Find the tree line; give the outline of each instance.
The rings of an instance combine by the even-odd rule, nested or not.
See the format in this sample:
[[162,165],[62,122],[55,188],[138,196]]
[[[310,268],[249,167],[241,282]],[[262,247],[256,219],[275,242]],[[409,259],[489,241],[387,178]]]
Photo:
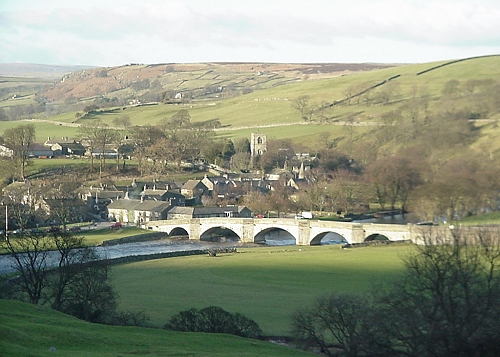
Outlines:
[[[248,190],[230,201],[218,203],[246,204],[256,211],[294,212],[304,210],[352,213],[366,213],[375,209],[416,213],[423,220],[449,221],[498,209],[499,168],[497,156],[487,146],[474,152],[468,149],[479,137],[479,131],[471,117],[494,111],[499,106],[494,99],[495,83],[490,81],[469,81],[463,84],[452,79],[443,88],[440,110],[431,113],[428,109],[430,100],[424,88],[413,88],[413,96],[397,109],[380,115],[380,125],[372,128],[368,133],[355,130],[353,118],[342,127],[342,135],[333,137],[328,133],[321,133],[314,151],[287,140],[269,140],[267,151],[256,157],[251,158],[249,139],[216,139],[213,129],[220,126],[220,122],[215,119],[193,124],[188,110],[183,109],[153,125],[130,127],[122,131],[96,120],[81,126],[77,136],[86,143],[92,152],[99,153],[111,147],[119,148],[114,163],[114,173],[120,174],[126,170],[126,156],[132,154],[138,165],[126,173],[141,176],[164,177],[170,173],[182,171],[182,162],[196,163],[199,159],[242,174],[257,169],[263,174],[273,172],[282,174],[282,179],[265,195]],[[30,123],[4,131],[3,141],[15,150],[12,159],[17,171],[13,178],[25,179],[25,168],[30,162],[26,148],[34,139],[34,127]],[[288,180],[294,176],[290,171],[290,163],[295,160],[295,153],[310,153],[310,169],[301,178],[307,182],[296,191]],[[96,171],[101,182],[107,170],[113,170],[106,163],[106,155],[91,155],[89,167],[90,178]],[[450,107],[445,103],[451,96],[463,99],[462,105]],[[125,117],[116,118],[116,125],[125,128],[131,121]],[[97,171],[93,160],[98,160]]]
[[15,271],[14,277],[7,275],[0,276],[0,297],[16,299],[34,304],[48,305],[57,310],[90,322],[124,324],[124,317],[128,316],[130,320],[140,320],[144,317],[142,313],[126,312],[118,312],[117,307],[117,295],[108,281],[109,269],[107,262],[103,261],[93,247],[84,246],[84,237],[67,231],[59,230],[54,230],[49,233],[38,231],[26,231],[21,235],[14,237],[6,234],[0,246],[6,251]]

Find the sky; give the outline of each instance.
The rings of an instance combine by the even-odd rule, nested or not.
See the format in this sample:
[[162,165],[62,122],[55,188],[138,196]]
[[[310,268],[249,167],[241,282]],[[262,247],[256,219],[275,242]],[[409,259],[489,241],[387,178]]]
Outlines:
[[455,59],[500,53],[500,0],[287,0],[134,0],[0,0],[0,63],[32,63],[54,65],[87,65],[108,67],[136,63],[259,62],[289,63],[419,63]]

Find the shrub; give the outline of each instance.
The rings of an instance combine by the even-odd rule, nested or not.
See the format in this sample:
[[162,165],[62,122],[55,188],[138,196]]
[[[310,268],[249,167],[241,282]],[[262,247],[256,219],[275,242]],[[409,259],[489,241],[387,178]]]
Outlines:
[[228,312],[217,306],[211,306],[200,310],[192,309],[181,312],[173,316],[165,326],[166,329],[185,332],[225,333],[248,338],[258,338],[262,335],[262,331],[256,322],[249,318],[241,314],[237,313],[233,314]]

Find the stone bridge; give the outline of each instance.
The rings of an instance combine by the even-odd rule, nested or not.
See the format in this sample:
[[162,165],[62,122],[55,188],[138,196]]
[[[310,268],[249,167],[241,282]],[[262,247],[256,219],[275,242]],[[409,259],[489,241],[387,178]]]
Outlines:
[[361,243],[382,237],[392,241],[405,241],[410,240],[415,243],[417,239],[417,226],[411,224],[407,225],[360,223],[310,220],[302,219],[298,220],[294,219],[250,218],[195,218],[191,219],[179,219],[152,221],[145,224],[142,228],[165,232],[172,236],[189,236],[190,239],[213,240],[222,237],[237,239],[243,243],[263,243],[271,239],[294,239],[297,245],[319,245],[322,239],[329,235],[334,240],[345,241],[349,243]]

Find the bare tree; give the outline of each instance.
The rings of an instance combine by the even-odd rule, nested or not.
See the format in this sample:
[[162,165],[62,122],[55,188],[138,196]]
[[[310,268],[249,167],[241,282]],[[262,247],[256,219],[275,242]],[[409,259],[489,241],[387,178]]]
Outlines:
[[302,119],[307,122],[307,121],[311,121],[314,110],[313,106],[310,103],[310,96],[308,95],[302,95],[298,97],[292,102],[292,107],[297,110],[300,114]]
[[132,139],[134,143],[135,147],[135,155],[138,161],[138,166],[140,174],[143,175],[144,171],[144,161],[146,154],[147,148],[153,145],[159,141],[165,138],[164,132],[157,127],[149,125],[134,127],[132,133]]
[[116,295],[108,281],[108,263],[102,260],[93,247],[83,247],[83,237],[61,230],[55,230],[49,233],[41,232],[25,232],[15,237],[6,236],[6,240],[1,242],[0,246],[6,250],[12,262],[12,266],[19,277],[13,281],[19,294],[15,296],[22,300],[27,299],[32,304],[50,303],[55,308],[61,311],[92,322],[107,322],[109,317],[115,315],[116,301]]
[[497,228],[441,229],[427,229],[422,227],[420,231],[420,245],[403,260],[405,267],[403,274],[385,287],[379,287],[370,298],[334,294],[319,299],[311,308],[297,311],[292,317],[292,330],[299,346],[308,349],[316,349],[328,356],[354,356],[437,357],[457,356],[462,357],[495,357],[500,353],[500,331],[497,327],[500,316],[500,249],[499,241],[500,232]]
[[80,126],[78,130],[79,137],[86,142],[90,150],[91,172],[93,172],[93,162],[95,154],[99,155],[99,177],[101,180],[105,164],[106,152],[106,148],[115,141],[116,136],[118,135],[115,130],[111,128],[106,124],[98,120],[98,121]]
[[83,263],[78,270],[67,289],[65,302],[61,309],[64,312],[90,322],[106,323],[111,321],[114,317],[117,305],[117,295],[110,284],[108,278],[109,274],[109,270],[107,262],[100,260],[94,249],[86,249],[82,258]]
[[85,142],[88,147],[90,156],[90,172],[93,173],[94,167],[94,152],[97,147],[98,143],[98,125],[95,123],[88,124],[84,124],[79,127],[77,132],[80,139]]
[[5,146],[9,148],[13,151],[12,158],[15,166],[20,170],[19,174],[21,179],[25,180],[25,168],[29,162],[29,155],[30,145],[35,141],[35,128],[33,124],[28,124],[24,125],[21,125],[5,130],[3,137]]
[[60,182],[54,182],[54,188],[47,193],[46,200],[50,207],[50,214],[51,218],[63,226],[64,232],[67,228],[67,224],[82,219],[86,216],[87,205],[84,205],[78,194],[77,189],[82,185],[76,181],[62,181]]
[[[106,124],[99,123],[96,133],[96,138],[95,136],[97,146],[99,149],[100,166],[99,167],[99,179],[102,179],[102,175],[105,167],[107,152],[107,147],[115,141],[117,136],[120,135],[116,131],[111,128]],[[118,155],[118,151],[116,154]]]
[[74,280],[80,269],[82,268],[81,265],[86,263],[85,258],[87,254],[84,250],[83,236],[75,235],[65,231],[60,232],[54,232],[52,235],[53,240],[60,255],[59,257],[57,274],[51,274],[50,279],[52,302],[52,307],[57,310],[61,310],[67,299],[67,291],[70,285]]
[[308,310],[298,310],[292,316],[292,334],[296,343],[305,350],[317,348],[317,350],[327,356],[333,356],[338,355],[335,350],[342,349],[342,355],[355,357],[362,355],[360,350],[363,344],[363,339],[366,338],[363,334],[364,326],[367,322],[366,318],[369,304],[367,300],[361,297],[348,295],[330,294],[330,295],[318,298],[313,307]]
[[19,277],[19,287],[21,292],[26,294],[30,303],[34,304],[38,304],[42,297],[43,290],[46,286],[46,281],[48,270],[48,252],[53,246],[50,238],[43,234],[24,234],[20,236],[13,238],[6,236],[6,240],[2,244],[4,248],[8,253],[13,262],[12,265]]
[[421,182],[420,171],[415,163],[408,159],[406,155],[397,155],[377,160],[368,167],[366,174],[367,180],[373,185],[376,195],[377,200],[383,210],[387,202],[390,206],[390,210],[394,210],[398,201],[401,206],[401,211],[404,212],[409,195]]
[[127,115],[121,115],[113,119],[113,125],[118,126],[125,128],[127,128],[131,126],[131,121],[129,116]]

